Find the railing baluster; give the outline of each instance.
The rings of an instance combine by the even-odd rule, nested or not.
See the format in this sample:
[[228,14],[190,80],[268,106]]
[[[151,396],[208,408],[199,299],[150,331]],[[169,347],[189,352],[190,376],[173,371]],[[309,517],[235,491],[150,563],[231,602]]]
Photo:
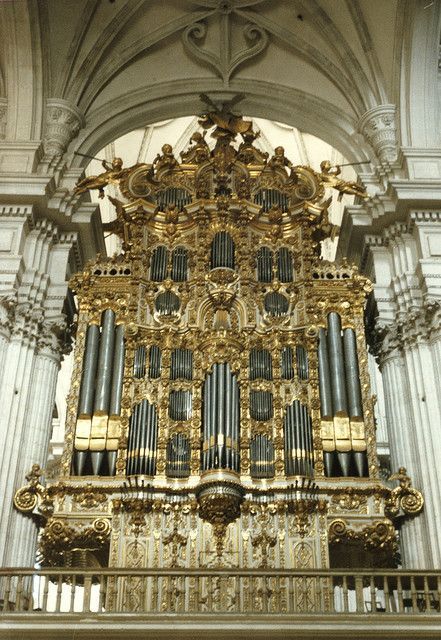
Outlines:
[[15,610],[17,611],[21,611],[22,609],[22,603],[23,581],[23,576],[19,574],[18,578],[16,591],[15,604]]
[[384,576],[383,577],[383,581],[384,601],[385,612],[390,612],[391,609],[390,604],[390,598],[389,585],[388,576],[386,575]]
[[105,611],[106,596],[107,584],[107,576],[103,575],[98,576],[99,584],[99,598],[98,611],[101,612]]
[[363,580],[361,576],[355,576],[355,584],[356,606],[356,613],[364,613],[364,609],[363,588]]
[[59,575],[57,581],[57,590],[56,594],[55,611],[57,613],[59,613],[61,609],[61,605],[62,587],[62,575]]
[[402,585],[401,576],[397,576],[397,588],[398,608],[398,612],[403,614],[404,610],[403,590]]
[[349,598],[347,581],[347,577],[345,574],[343,577],[343,611],[345,612],[349,612]]
[[49,587],[49,577],[46,575],[43,577],[44,581],[43,597],[42,608],[43,612],[47,612],[48,597]]
[[413,613],[417,613],[418,609],[418,605],[417,598],[414,576],[412,574],[410,581],[411,593],[412,607]]
[[90,612],[91,596],[92,576],[86,574],[84,580],[84,591],[83,608],[83,612]]
[[376,592],[374,578],[371,574],[370,579],[370,591],[371,609],[371,613],[376,613]]
[[2,610],[5,611],[9,611],[10,605],[11,580],[12,576],[7,574],[6,578],[3,607]]
[[69,612],[74,612],[75,597],[76,591],[76,576],[74,573],[71,578],[70,599]]
[[427,576],[424,576],[424,597],[425,611],[430,613],[431,611],[431,603],[430,594]]

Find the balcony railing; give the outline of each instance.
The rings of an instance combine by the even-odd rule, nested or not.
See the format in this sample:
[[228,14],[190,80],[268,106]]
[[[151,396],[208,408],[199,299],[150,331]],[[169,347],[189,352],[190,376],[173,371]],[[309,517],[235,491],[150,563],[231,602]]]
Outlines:
[[95,613],[101,617],[123,613],[150,615],[173,613],[186,614],[240,614],[290,616],[309,614],[327,615],[344,614],[366,614],[384,616],[439,616],[441,597],[441,572],[363,570],[351,571],[333,570],[211,569],[105,569],[95,570],[73,569],[0,569],[0,617],[29,613],[74,614]]

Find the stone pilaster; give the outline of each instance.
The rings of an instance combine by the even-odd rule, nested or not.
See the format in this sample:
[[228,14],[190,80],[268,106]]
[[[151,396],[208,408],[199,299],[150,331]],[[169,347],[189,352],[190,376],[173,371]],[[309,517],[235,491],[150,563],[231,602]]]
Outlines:
[[395,105],[389,104],[383,104],[371,109],[364,114],[359,121],[358,126],[358,130],[367,140],[374,150],[381,163],[388,164],[396,160],[398,151],[396,120],[396,109]]

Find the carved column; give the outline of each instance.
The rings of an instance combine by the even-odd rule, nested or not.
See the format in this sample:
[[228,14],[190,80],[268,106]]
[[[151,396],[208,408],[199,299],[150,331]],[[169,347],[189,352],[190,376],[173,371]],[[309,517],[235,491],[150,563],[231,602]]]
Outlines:
[[[47,461],[57,378],[60,363],[62,343],[59,338],[62,334],[64,328],[63,324],[50,323],[41,327],[41,332],[38,338],[30,381],[20,449],[20,455],[15,466],[15,487],[23,483],[23,479],[34,463],[38,463],[43,470]],[[4,565],[9,566],[32,566],[35,560],[36,537],[38,532],[34,522],[29,518],[25,518],[19,513],[13,510],[10,520],[10,528],[14,531],[15,539],[19,540],[20,544],[8,546],[4,558]]]
[[[421,488],[423,484],[418,438],[413,417],[411,402],[411,391],[404,359],[396,343],[392,344],[389,336],[389,343],[380,356],[380,365],[383,378],[387,424],[389,436],[391,463],[391,469],[396,470],[403,465],[413,480],[414,485]],[[433,566],[430,541],[428,534],[427,524],[424,520],[424,514],[420,514],[415,520],[406,520],[401,529],[401,548],[403,565],[408,568],[417,568]]]
[[0,562],[4,565],[32,565],[35,557],[36,528],[32,521],[14,511],[12,500],[15,489],[23,483],[23,478],[34,462],[45,465],[50,435],[57,375],[61,356],[64,324],[62,309],[67,288],[66,275],[70,250],[76,239],[76,233],[60,233],[54,224],[44,219],[35,221],[31,207],[9,207],[11,214],[1,220],[8,241],[3,243],[3,254],[0,260],[0,292],[2,303],[0,310],[0,480],[2,488],[0,495]]
[[380,339],[377,354],[383,376],[392,470],[405,465],[416,487],[422,491],[426,501],[424,511],[419,517],[402,525],[402,554],[406,566],[416,568],[441,566],[441,539],[439,535],[439,524],[441,520],[441,445],[438,428],[441,423],[441,299],[439,285],[441,270],[440,211],[420,210],[410,212],[407,219],[383,229],[381,236],[366,238],[366,245],[375,280],[376,318],[377,335]]
[[396,109],[395,105],[389,104],[383,104],[367,111],[361,118],[358,124],[358,129],[371,145],[381,162],[387,164],[397,159],[396,114]]

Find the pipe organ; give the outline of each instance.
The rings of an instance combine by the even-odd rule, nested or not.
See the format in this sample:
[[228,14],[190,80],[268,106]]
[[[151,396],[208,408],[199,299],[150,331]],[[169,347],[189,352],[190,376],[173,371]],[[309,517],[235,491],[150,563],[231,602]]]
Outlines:
[[[74,373],[69,397],[66,442],[59,478],[52,481],[53,508],[42,537],[42,554],[50,564],[55,552],[55,530],[64,531],[72,546],[86,547],[89,553],[106,545],[110,566],[160,566],[169,562],[178,566],[240,566],[325,567],[332,563],[332,546],[345,540],[344,531],[355,531],[347,540],[381,540],[381,550],[393,548],[395,539],[386,499],[388,490],[380,481],[376,454],[373,404],[369,388],[363,313],[371,283],[347,262],[337,265],[320,259],[320,242],[331,234],[325,183],[311,167],[293,166],[284,157],[282,148],[269,160],[253,146],[247,133],[238,153],[232,122],[239,121],[244,132],[248,121],[208,114],[203,122],[212,124],[213,145],[195,135],[180,164],[167,144],[152,165],[134,165],[119,181],[120,196],[112,229],[121,237],[121,255],[101,258],[70,282],[79,306]],[[179,532],[178,552],[166,546],[173,531]],[[272,541],[268,551],[263,547],[266,535]],[[379,559],[366,551],[368,564]]]

